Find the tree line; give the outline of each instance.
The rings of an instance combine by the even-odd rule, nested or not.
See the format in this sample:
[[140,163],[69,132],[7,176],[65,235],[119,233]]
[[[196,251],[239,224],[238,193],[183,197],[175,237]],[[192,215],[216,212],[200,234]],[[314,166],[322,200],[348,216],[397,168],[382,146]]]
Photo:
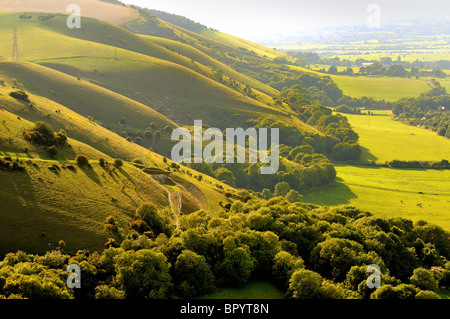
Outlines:
[[[130,225],[121,223],[110,217],[104,223],[113,238],[108,241],[103,251],[80,250],[75,253],[65,252],[65,244],[61,242],[58,250],[39,255],[18,252],[7,254],[0,263],[0,296],[6,298],[57,299],[61,298],[90,299],[142,299],[191,298],[211,292],[218,288],[241,287],[251,280],[263,280],[271,282],[285,292],[287,298],[312,299],[438,299],[438,288],[450,287],[450,234],[438,226],[419,221],[415,223],[403,218],[385,218],[351,207],[327,208],[298,202],[291,203],[281,196],[266,200],[253,197],[244,201],[236,200],[228,211],[200,211],[180,217],[178,230],[166,214],[147,203],[138,208]],[[66,285],[68,264],[78,264],[82,272],[81,289],[70,290]],[[367,285],[367,265],[377,264],[381,271],[381,286],[378,290]]]

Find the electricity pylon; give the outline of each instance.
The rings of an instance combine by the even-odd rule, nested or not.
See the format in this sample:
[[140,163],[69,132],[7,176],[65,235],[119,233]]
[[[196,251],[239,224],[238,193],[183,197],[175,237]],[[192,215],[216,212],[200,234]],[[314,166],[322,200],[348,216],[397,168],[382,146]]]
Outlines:
[[17,30],[15,26],[14,25],[13,34],[13,46],[12,61],[18,61],[19,59],[18,41],[17,36]]

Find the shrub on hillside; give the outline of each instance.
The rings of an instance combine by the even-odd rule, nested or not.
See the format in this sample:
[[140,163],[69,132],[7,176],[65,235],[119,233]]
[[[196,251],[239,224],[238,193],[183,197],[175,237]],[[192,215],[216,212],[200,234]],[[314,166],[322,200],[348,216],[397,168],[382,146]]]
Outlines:
[[82,167],[90,165],[89,164],[89,159],[86,155],[80,154],[78,155],[77,155],[75,160],[78,166]]
[[24,139],[37,144],[47,146],[51,146],[66,145],[67,140],[67,136],[66,132],[62,130],[58,133],[55,133],[51,125],[47,123],[39,121],[35,123],[33,127],[28,131],[24,131],[23,135]]
[[120,159],[115,159],[113,163],[114,166],[118,168],[122,167],[124,164],[122,160]]
[[23,91],[14,91],[8,94],[15,99],[21,100],[27,102],[31,102],[27,93]]

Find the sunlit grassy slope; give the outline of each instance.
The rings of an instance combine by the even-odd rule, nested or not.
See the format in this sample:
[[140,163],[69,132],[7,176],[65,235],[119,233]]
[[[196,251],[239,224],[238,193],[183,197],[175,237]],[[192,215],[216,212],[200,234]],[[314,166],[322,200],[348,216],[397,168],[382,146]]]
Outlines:
[[[64,159],[73,159],[74,154],[89,152],[93,154],[93,159],[98,160],[100,152],[112,158],[120,158],[126,161],[131,161],[135,159],[140,159],[146,167],[155,168],[159,170],[167,171],[171,163],[165,163],[162,156],[127,140],[96,123],[90,121],[86,118],[60,104],[48,99],[35,95],[30,95],[30,99],[34,104],[31,109],[27,103],[19,102],[8,96],[11,88],[6,87],[1,89],[0,94],[0,98],[1,108],[18,116],[22,119],[32,121],[30,122],[44,121],[52,125],[56,131],[64,129],[70,138],[73,138],[81,142],[86,146],[73,145],[73,152],[65,156]],[[203,179],[204,183],[198,181],[195,177],[198,173],[192,170],[185,168],[185,172],[190,172],[189,175],[173,171],[169,173],[176,175],[181,182],[203,189],[200,193],[203,193],[206,199],[204,207],[220,207],[215,199],[224,197],[222,195],[217,196],[213,194],[217,189],[211,188],[211,185],[221,184],[223,185],[225,190],[230,188],[207,176]],[[9,149],[6,144],[1,147],[8,151],[3,154],[15,157],[26,157],[29,156],[22,151],[23,147]],[[16,138],[23,144],[21,131],[11,131],[7,130],[3,136],[5,139]],[[39,148],[31,145],[30,149],[37,149]],[[219,193],[222,194],[224,191],[220,190]],[[89,149],[85,149],[88,145]]]
[[410,160],[439,161],[443,159],[450,159],[450,140],[444,137],[439,136],[433,132],[422,128],[414,127],[393,120],[390,112],[379,111],[374,116],[362,115],[345,115],[348,119],[351,125],[360,137],[359,143],[363,148],[363,154],[361,159],[364,161],[372,160],[382,163],[393,160]]
[[240,38],[218,31],[209,29],[201,33],[200,34],[206,37],[229,45],[235,48],[244,48],[255,53],[260,56],[272,58],[281,57],[288,57],[285,53],[250,41]]
[[[76,4],[82,8],[82,13],[83,17],[89,17],[112,23],[122,23],[137,18],[140,14],[134,9],[116,5],[98,0],[77,0]],[[74,1],[70,0],[18,0],[14,1],[2,1],[0,4],[0,12],[15,12],[20,13],[27,12],[50,13],[61,13],[66,14],[69,5],[74,4]]]
[[[182,211],[186,213],[200,208],[209,209],[220,209],[219,202],[227,202],[223,192],[233,190],[219,182],[205,176],[201,182],[194,177],[199,173],[185,168],[181,171],[170,170],[169,165],[164,162],[162,157],[124,139],[57,103],[35,95],[29,95],[34,105],[31,110],[28,105],[7,97],[8,88],[3,88],[0,93],[0,155],[19,159],[25,168],[23,172],[0,171],[0,192],[2,201],[0,207],[0,254],[20,249],[32,252],[44,252],[55,247],[59,240],[64,240],[69,250],[86,249],[98,249],[106,242],[108,235],[103,228],[105,217],[112,215],[121,223],[129,223],[136,208],[144,202],[152,202],[173,217],[166,187],[153,179],[150,174],[127,163],[122,168],[100,167],[98,159],[102,157],[111,163],[114,158],[123,158],[129,160],[139,158],[157,175],[159,171],[172,177],[178,184],[179,190],[184,193]],[[44,120],[57,130],[65,127],[69,136],[68,146],[59,146],[57,157],[51,157],[45,149],[22,138],[22,132],[32,127],[33,123],[30,121]],[[91,160],[91,168],[80,168],[74,162],[76,154],[86,154]],[[56,173],[48,168],[53,165],[59,166]],[[68,165],[75,165],[75,170],[64,167]],[[86,144],[72,138],[81,138]],[[220,183],[224,189],[215,188]],[[101,148],[104,152],[100,152],[95,147]]]
[[177,125],[166,117],[147,106],[137,102],[131,99],[88,82],[45,67],[30,63],[22,62],[4,62],[0,64],[0,73],[6,81],[13,85],[15,80],[24,86],[31,92],[45,96],[66,106],[86,117],[91,116],[96,120],[100,120],[107,127],[118,130],[123,128],[118,122],[124,117],[127,121],[127,125],[131,128],[138,129],[142,129],[148,126],[152,121],[162,127],[168,125],[175,128]]
[[[220,127],[226,127],[231,124],[243,126],[248,119],[261,116],[283,116],[283,112],[252,99],[180,64],[150,56],[136,51],[146,51],[142,49],[134,51],[119,49],[107,44],[94,42],[95,36],[84,36],[92,41],[83,40],[65,35],[57,30],[49,22],[56,23],[59,19],[55,18],[41,27],[39,23],[18,21],[21,32],[21,43],[22,59],[49,66],[67,73],[90,81],[150,106],[174,121],[184,124],[192,124],[194,119],[202,119],[209,124]],[[11,21],[1,21],[0,26],[0,39],[7,42],[10,36],[10,29]],[[25,76],[21,77],[17,76],[19,82],[22,82],[27,89],[42,89],[42,85],[32,85],[33,80]],[[170,59],[175,53],[156,45],[152,45],[162,50],[167,50]],[[4,15],[5,20],[18,19],[15,15]],[[137,37],[141,42],[135,45],[144,45],[149,42]],[[59,43],[54,49],[49,50],[50,43]],[[96,30],[103,30],[105,25],[101,23]],[[116,30],[107,25],[107,31]],[[191,60],[180,55],[180,59]],[[36,92],[45,95],[46,92]],[[8,74],[11,78],[15,74]]]
[[[22,137],[22,132],[32,127],[33,123],[0,108],[0,155],[19,159],[26,168],[23,172],[0,171],[0,189],[1,197],[0,214],[2,222],[0,224],[0,253],[19,249],[42,252],[54,247],[59,240],[65,240],[69,249],[88,248],[99,248],[105,242],[107,235],[103,228],[104,220],[108,215],[114,215],[123,222],[131,220],[132,214],[141,202],[152,202],[161,208],[168,207],[168,201],[163,188],[148,175],[128,163],[122,168],[111,172],[106,168],[100,167],[97,160],[101,157],[112,163],[112,158],[88,145],[69,138],[67,146],[60,146],[56,157],[52,158],[42,147],[26,141]],[[79,152],[91,158],[92,168],[77,168],[73,160]],[[58,172],[53,172],[47,168],[53,165],[58,165]],[[76,170],[64,168],[68,163],[74,165]],[[26,154],[24,148],[28,148]]]
[[222,70],[224,74],[234,79],[250,86],[267,94],[273,95],[278,93],[277,90],[270,87],[243,74],[236,71],[225,64],[213,58],[201,51],[195,48],[184,43],[164,38],[144,35],[140,35],[145,39],[152,42],[180,53],[206,66],[212,67],[217,70]]

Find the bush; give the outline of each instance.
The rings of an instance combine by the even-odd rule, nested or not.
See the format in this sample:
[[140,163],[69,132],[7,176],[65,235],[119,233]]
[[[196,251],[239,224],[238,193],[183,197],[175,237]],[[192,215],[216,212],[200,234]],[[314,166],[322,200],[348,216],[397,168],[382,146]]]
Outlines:
[[184,250],[178,257],[174,265],[174,280],[176,284],[178,292],[184,297],[190,298],[210,292],[214,286],[214,277],[209,265],[207,263],[205,257],[199,255],[189,250]]
[[124,164],[122,160],[120,159],[115,159],[113,163],[114,166],[118,168],[121,168]]
[[67,140],[68,140],[66,132],[62,129],[59,133],[55,133],[51,125],[47,123],[43,122],[36,122],[34,126],[30,130],[22,132],[24,139],[35,143],[40,145],[51,146],[66,145]]
[[90,165],[89,164],[89,158],[85,155],[80,154],[78,155],[77,155],[75,160],[78,166],[82,167]]
[[132,222],[130,226],[132,227],[130,228],[136,231],[141,234],[142,234],[150,230],[150,229],[147,223],[143,220],[139,220]]
[[413,274],[410,278],[411,283],[423,290],[436,291],[437,291],[438,287],[438,282],[434,277],[433,273],[430,271],[426,269],[422,268],[418,268],[416,269],[415,269]]
[[142,159],[138,158],[135,159],[134,160],[133,158],[132,163],[139,165],[144,165],[144,163]]
[[105,167],[106,163],[106,162],[104,158],[100,158],[99,160],[99,164],[101,167]]
[[115,260],[116,279],[119,286],[125,293],[127,298],[132,299],[166,299],[172,285],[172,279],[169,270],[169,265],[166,258],[162,253],[145,249],[137,251],[128,251],[119,255]]
[[432,291],[420,291],[416,294],[415,298],[418,299],[441,299],[441,297],[439,295]]
[[15,99],[21,100],[27,102],[31,102],[27,93],[23,91],[13,91],[15,92],[11,92],[9,95]]
[[160,213],[156,206],[151,203],[143,203],[136,211],[135,216],[135,220],[139,221],[140,220],[144,221],[153,232],[157,235],[161,233],[169,233],[166,226],[166,221],[164,217]]
[[323,279],[320,275],[310,270],[301,269],[294,272],[290,279],[288,293],[289,297],[296,299],[316,299],[321,297],[320,287],[321,287]]

